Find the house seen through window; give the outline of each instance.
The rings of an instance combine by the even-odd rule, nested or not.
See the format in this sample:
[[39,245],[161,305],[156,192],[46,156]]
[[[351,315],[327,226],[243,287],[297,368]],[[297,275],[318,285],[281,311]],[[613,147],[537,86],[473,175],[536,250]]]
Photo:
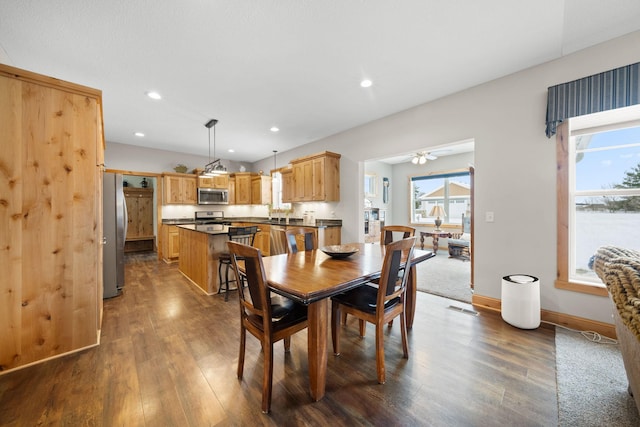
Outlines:
[[433,213],[436,206],[442,207],[446,216],[442,218],[443,224],[462,224],[462,214],[469,215],[470,207],[470,174],[468,170],[421,176],[411,177],[411,223],[418,225],[433,225],[436,217]]

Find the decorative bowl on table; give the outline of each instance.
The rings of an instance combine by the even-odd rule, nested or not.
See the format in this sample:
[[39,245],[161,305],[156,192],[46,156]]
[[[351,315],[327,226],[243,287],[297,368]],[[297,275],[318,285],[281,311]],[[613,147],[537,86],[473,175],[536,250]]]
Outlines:
[[350,245],[331,245],[325,246],[320,248],[321,251],[330,256],[337,259],[349,257],[359,251],[357,247]]

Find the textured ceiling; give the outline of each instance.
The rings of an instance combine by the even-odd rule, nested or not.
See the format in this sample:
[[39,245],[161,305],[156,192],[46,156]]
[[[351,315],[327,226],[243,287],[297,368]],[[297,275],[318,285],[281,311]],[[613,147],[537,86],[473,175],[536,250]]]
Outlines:
[[[557,58],[583,48],[640,29],[640,1],[636,0],[469,0],[447,1],[423,0],[183,0],[68,0],[62,1],[0,0],[0,62],[103,90],[106,141],[208,155],[207,130],[203,124],[213,117],[219,120],[216,130],[216,157],[250,162],[272,156],[272,150],[284,151],[467,88]],[[152,101],[144,95],[152,89],[163,94],[163,101]],[[364,90],[358,84],[363,77],[373,80],[373,86]],[[279,126],[280,133],[269,132],[270,126]],[[133,136],[136,131],[146,133],[144,139]]]

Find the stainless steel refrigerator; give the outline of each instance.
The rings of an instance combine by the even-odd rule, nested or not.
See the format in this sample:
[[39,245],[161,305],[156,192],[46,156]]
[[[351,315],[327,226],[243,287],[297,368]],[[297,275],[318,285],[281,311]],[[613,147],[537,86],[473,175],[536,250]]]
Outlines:
[[103,231],[104,235],[103,266],[103,275],[104,293],[103,298],[111,298],[121,294],[124,283],[124,251],[127,221],[127,215],[123,189],[123,178],[121,174],[104,173],[103,178]]

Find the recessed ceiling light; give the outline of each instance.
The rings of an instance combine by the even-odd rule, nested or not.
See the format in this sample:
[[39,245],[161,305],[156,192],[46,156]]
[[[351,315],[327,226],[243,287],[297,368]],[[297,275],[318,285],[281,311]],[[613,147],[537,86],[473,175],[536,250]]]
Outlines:
[[138,137],[144,137],[145,135],[144,133],[140,132],[135,132],[134,135]]
[[274,126],[270,128],[270,131],[274,132],[278,132],[279,130],[279,128],[275,126]]
[[152,91],[146,93],[148,97],[155,100],[159,100],[163,98],[162,97],[159,93]]
[[360,84],[362,88],[367,88],[371,86],[372,86],[372,81],[367,79],[363,80],[362,80]]
[[228,152],[232,153],[236,151],[233,149],[228,149]]

